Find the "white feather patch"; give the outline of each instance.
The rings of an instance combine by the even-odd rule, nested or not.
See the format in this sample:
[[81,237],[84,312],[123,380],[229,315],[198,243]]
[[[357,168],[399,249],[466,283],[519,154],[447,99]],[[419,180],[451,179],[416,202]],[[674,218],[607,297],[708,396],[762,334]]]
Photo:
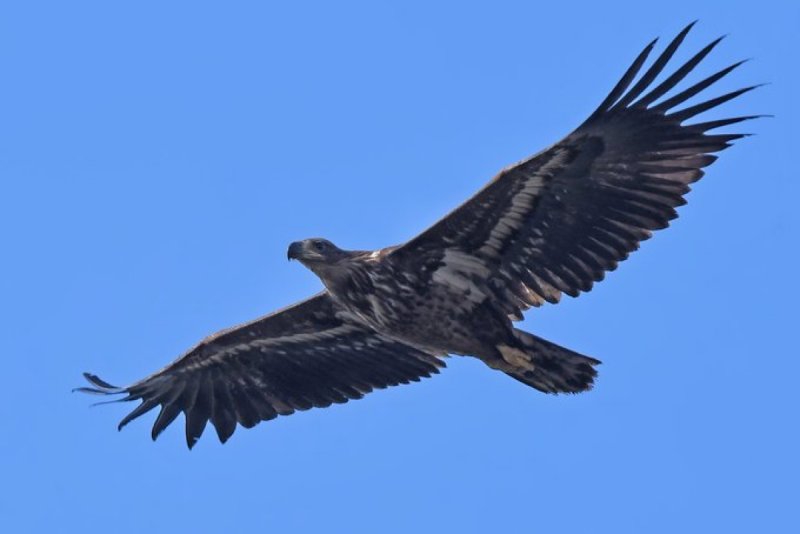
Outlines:
[[510,199],[510,204],[506,208],[504,213],[492,229],[486,241],[480,250],[485,254],[495,254],[502,248],[505,241],[512,233],[520,229],[526,222],[535,201],[540,195],[546,184],[552,177],[553,173],[563,167],[569,152],[563,149],[556,150],[552,157],[533,173],[525,176],[522,189]]
[[473,283],[472,278],[486,279],[491,271],[482,260],[475,256],[456,249],[446,249],[441,266],[433,273],[432,278],[434,282],[450,287],[460,294],[464,295],[469,302],[474,303],[482,302],[486,298],[486,294],[477,286]]
[[[359,328],[351,325],[344,324],[330,329],[316,332],[291,334],[286,336],[280,336],[269,338],[259,339],[225,348],[211,355],[206,359],[198,363],[199,368],[211,362],[218,361],[243,351],[258,349],[263,352],[279,351],[293,344],[305,344],[307,349],[311,349],[324,343],[328,343],[332,340],[359,330]],[[282,347],[281,349],[275,347]]]

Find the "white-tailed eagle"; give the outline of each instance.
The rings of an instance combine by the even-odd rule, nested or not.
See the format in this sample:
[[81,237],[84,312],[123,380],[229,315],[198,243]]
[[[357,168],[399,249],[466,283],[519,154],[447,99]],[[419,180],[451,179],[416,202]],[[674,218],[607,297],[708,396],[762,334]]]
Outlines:
[[675,88],[721,40],[713,41],[658,83],[654,83],[691,28],[689,24],[637,79],[656,40],[647,45],[598,108],[574,131],[548,149],[503,170],[476,195],[421,234],[402,245],[371,251],[346,251],[321,238],[291,243],[287,254],[317,274],[326,290],[293,306],[208,337],[165,368],[129,386],[118,388],[86,372],[90,386],[78,390],[100,394],[123,394],[122,401],[141,401],[120,423],[119,427],[157,407],[161,409],[152,428],[153,440],[183,411],[187,444],[192,448],[210,420],[224,443],[239,424],[247,428],[277,416],[360,398],[373,390],[418,380],[439,372],[446,354],[470,355],[544,393],[579,392],[591,389],[599,362],[513,327],[529,307],[558,302],[563,292],[573,297],[589,290],[656,230],[667,227],[690,189],[720,152],[743,134],[708,132],[756,117],[744,116],[686,124],[689,120],[754,88],[749,86],[687,107],[683,104],[741,65],[736,63],[678,92]]

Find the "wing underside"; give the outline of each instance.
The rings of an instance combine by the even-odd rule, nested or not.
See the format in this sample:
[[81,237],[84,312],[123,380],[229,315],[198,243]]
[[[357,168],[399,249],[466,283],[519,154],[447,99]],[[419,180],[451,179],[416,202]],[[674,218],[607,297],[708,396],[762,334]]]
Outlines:
[[116,387],[89,373],[84,375],[92,386],[80,390],[88,393],[125,395],[119,401],[140,401],[139,405],[119,423],[120,429],[134,419],[156,408],[160,410],[152,429],[153,440],[181,414],[185,415],[187,444],[191,448],[201,435],[208,421],[215,427],[220,441],[226,442],[238,424],[248,429],[259,422],[315,407],[324,407],[357,399],[374,390],[415,381],[439,372],[445,363],[433,355],[382,336],[360,325],[339,318],[328,294],[322,294],[285,310],[210,337],[162,370],[128,387]]
[[741,116],[684,124],[702,114],[755,88],[747,87],[688,106],[685,102],[708,89],[744,62],[737,62],[677,92],[676,88],[722,40],[714,40],[669,74],[665,68],[693,25],[686,26],[642,74],[643,67],[656,42],[647,45],[595,112],[573,132],[553,146],[500,172],[486,187],[439,222],[392,253],[393,259],[405,266],[444,264],[447,256],[469,256],[489,274],[475,284],[488,281],[495,292],[497,303],[511,318],[520,319],[525,308],[558,302],[564,292],[572,297],[589,290],[657,230],[664,228],[677,216],[676,208],[684,203],[691,184],[703,176],[703,169],[717,159],[714,153],[724,150],[744,133],[710,133],[716,129],[752,119],[757,116]]

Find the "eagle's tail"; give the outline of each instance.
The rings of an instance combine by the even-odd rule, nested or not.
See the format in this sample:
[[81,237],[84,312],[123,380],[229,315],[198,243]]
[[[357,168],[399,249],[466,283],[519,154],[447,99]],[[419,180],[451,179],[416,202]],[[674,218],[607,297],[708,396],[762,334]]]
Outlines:
[[497,347],[504,361],[500,364],[495,366],[517,380],[546,393],[578,393],[592,388],[597,372],[594,366],[599,365],[601,361],[580,354],[518,329],[514,329],[515,345],[501,344]]

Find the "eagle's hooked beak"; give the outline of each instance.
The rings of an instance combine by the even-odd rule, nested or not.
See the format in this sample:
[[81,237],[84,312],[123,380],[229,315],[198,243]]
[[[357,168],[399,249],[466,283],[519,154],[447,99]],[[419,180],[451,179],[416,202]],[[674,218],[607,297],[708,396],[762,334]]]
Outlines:
[[287,253],[287,259],[290,260],[295,259],[299,259],[304,249],[303,243],[299,241],[290,244]]

